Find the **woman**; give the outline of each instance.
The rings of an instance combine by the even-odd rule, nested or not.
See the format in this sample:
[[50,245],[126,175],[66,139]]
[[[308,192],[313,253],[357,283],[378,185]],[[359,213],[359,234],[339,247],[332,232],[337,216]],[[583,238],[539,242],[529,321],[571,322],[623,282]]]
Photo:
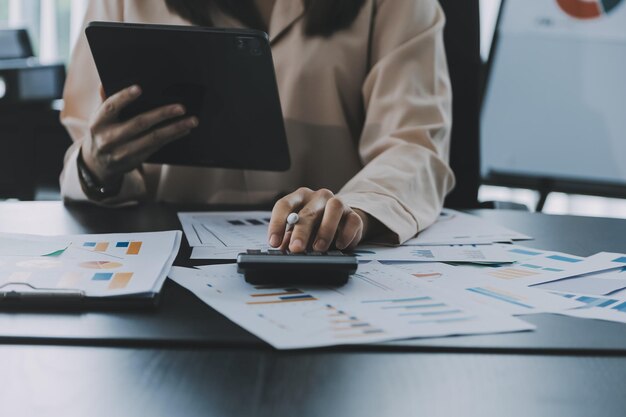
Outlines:
[[[272,202],[280,195],[290,193],[275,203],[268,235],[269,242],[274,248],[283,244],[296,253],[310,247],[323,252],[333,245],[340,249],[351,248],[369,236],[399,244],[433,223],[455,181],[447,163],[451,117],[450,89],[442,37],[444,18],[437,0],[92,0],[85,21],[100,20],[186,25],[193,24],[264,29],[269,33],[293,167],[285,173],[257,172],[144,164],[149,155],[164,144],[184,136],[199,123],[193,116],[161,127],[165,121],[184,114],[185,109],[178,104],[157,109],[120,124],[117,113],[141,94],[140,86],[133,86],[105,100],[99,93],[99,81],[84,35],[74,50],[64,94],[65,104],[62,119],[75,142],[67,152],[61,180],[61,191],[66,200],[92,200],[105,205],[118,205],[147,199],[170,202],[242,204]],[[289,237],[284,235],[286,217],[292,212],[299,212],[300,220]]]

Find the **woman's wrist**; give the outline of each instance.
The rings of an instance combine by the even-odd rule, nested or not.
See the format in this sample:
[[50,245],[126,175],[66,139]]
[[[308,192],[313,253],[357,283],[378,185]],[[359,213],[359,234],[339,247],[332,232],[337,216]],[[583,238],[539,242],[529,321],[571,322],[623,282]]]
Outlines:
[[83,155],[82,146],[78,154],[77,164],[79,180],[83,191],[90,199],[98,201],[118,195],[121,190],[123,180],[123,176],[118,178],[114,178],[104,181],[99,178],[87,164]]

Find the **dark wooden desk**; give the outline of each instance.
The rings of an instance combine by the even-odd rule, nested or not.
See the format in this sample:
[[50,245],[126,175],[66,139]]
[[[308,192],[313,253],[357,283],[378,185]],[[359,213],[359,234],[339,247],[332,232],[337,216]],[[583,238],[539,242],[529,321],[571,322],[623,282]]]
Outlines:
[[[40,320],[46,320],[46,332],[61,335],[84,322],[93,324],[97,334],[116,334],[119,326],[141,333],[140,324],[162,330],[161,322],[170,320],[170,340],[95,340],[8,338],[0,348],[0,395],[2,416],[53,415],[74,416],[173,416],[378,416],[395,415],[558,416],[623,415],[626,404],[626,325],[563,318],[547,315],[536,319],[540,329],[546,324],[554,330],[564,327],[561,346],[518,346],[519,335],[473,337],[475,342],[461,342],[464,338],[439,339],[415,348],[372,347],[364,350],[346,348],[320,351],[280,352],[272,350],[193,299],[191,295],[171,283],[165,291],[184,304],[170,307],[180,315],[163,315],[161,310],[154,313],[151,321],[125,315],[111,321],[111,316],[32,317],[29,323],[22,315],[0,315],[0,332],[19,333],[25,325],[42,331]],[[174,207],[149,206],[119,210],[80,206],[66,208],[58,203],[0,203],[0,231],[30,233],[126,232],[169,229],[177,226]],[[552,216],[524,213],[479,211],[481,215],[537,237],[530,245],[586,255],[603,250],[626,252],[626,221]],[[189,329],[227,334],[228,344],[205,343],[199,338],[189,338]],[[184,249],[176,262],[187,265],[188,248]],[[532,342],[550,339],[552,331],[547,331]],[[194,320],[191,328],[181,320]],[[603,343],[591,343],[600,337]]]

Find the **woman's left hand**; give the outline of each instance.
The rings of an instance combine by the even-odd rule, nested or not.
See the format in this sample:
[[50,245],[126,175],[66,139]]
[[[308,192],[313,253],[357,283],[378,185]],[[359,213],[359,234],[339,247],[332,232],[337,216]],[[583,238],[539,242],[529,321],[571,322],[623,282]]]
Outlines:
[[[368,215],[361,211],[347,206],[329,190],[325,189],[314,191],[308,188],[302,188],[280,199],[274,206],[268,232],[269,242],[272,247],[286,249],[293,253],[303,252],[310,248],[315,251],[324,252],[328,250],[333,243],[336,248],[341,250],[354,248],[366,235],[369,222]],[[287,218],[290,213],[298,213],[299,221],[291,231],[286,231]]]

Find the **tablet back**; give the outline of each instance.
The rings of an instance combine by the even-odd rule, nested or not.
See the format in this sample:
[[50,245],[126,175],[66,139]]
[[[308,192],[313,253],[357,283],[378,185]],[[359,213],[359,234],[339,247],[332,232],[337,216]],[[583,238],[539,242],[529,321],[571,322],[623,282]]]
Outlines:
[[169,164],[259,170],[282,171],[289,169],[290,160],[269,42],[266,33],[249,30],[201,28],[195,27],[93,22],[86,28],[86,35],[107,97],[134,84],[142,86],[143,94],[121,114],[125,119],[166,104],[181,103],[187,107],[187,114],[199,117],[199,126],[188,136],[170,143],[152,155],[148,162]]

